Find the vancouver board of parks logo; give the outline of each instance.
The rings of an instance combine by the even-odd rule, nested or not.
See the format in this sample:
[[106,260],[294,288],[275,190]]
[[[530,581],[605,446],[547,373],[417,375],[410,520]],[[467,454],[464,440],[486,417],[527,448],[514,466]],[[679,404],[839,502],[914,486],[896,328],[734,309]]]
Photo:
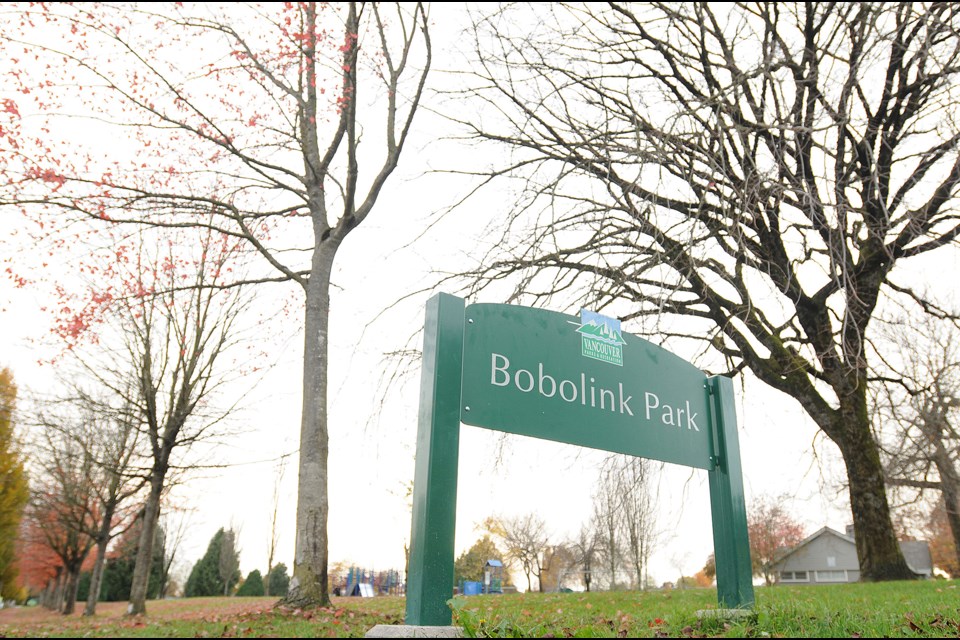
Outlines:
[[619,366],[623,365],[622,345],[626,344],[621,333],[621,321],[587,310],[581,310],[580,319],[581,325],[576,331],[581,334],[582,342],[582,355],[587,357]]

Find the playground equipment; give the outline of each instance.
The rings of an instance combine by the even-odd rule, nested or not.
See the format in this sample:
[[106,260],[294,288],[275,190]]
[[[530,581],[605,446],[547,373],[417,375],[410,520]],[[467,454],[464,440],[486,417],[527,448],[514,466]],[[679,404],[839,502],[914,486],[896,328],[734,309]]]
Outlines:
[[484,578],[484,593],[488,594],[495,593],[503,594],[503,564],[500,560],[490,559],[485,563]]
[[368,597],[384,594],[402,595],[404,588],[400,572],[396,570],[390,570],[377,572],[353,566],[348,569],[339,591],[342,595]]

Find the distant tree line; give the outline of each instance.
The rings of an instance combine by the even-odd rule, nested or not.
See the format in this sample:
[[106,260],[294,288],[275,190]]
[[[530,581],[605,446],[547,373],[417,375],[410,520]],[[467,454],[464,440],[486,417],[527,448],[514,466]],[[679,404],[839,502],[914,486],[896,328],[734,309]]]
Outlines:
[[278,563],[270,570],[265,581],[260,571],[255,569],[242,579],[239,567],[238,533],[231,528],[220,528],[211,539],[203,557],[194,564],[184,587],[184,597],[226,596],[268,596],[284,597],[288,592],[290,580],[285,563]]

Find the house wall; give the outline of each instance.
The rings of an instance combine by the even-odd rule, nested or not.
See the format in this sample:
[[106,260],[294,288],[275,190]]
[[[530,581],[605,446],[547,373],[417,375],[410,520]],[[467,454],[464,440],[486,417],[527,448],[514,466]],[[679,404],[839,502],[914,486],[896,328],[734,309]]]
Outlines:
[[[777,567],[778,573],[803,571],[807,572],[807,583],[856,582],[861,578],[855,544],[829,532],[825,532],[789,556]],[[799,584],[804,582],[793,580],[783,580],[784,583]],[[833,572],[839,571],[845,572],[842,576]],[[833,558],[832,567],[829,559]]]

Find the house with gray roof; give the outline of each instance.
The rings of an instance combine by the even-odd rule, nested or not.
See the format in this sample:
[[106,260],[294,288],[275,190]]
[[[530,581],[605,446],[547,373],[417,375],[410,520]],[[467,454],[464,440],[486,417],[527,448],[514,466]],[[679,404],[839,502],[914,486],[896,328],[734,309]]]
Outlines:
[[[860,578],[860,569],[851,525],[844,534],[828,527],[824,527],[800,542],[797,546],[784,550],[772,565],[779,584],[813,584],[857,582]],[[928,544],[924,541],[903,541],[899,543],[909,568],[915,573],[928,578],[932,576],[933,566]]]

